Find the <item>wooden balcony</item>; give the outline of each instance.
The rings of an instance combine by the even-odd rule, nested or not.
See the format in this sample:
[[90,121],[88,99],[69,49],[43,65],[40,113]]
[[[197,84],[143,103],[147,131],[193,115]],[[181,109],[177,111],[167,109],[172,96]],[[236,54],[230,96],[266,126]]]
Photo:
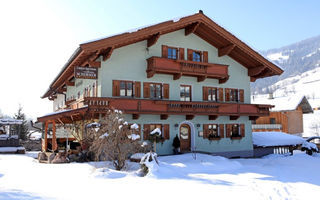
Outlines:
[[228,65],[217,64],[201,62],[197,62],[185,60],[177,60],[159,57],[150,57],[147,61],[147,77],[150,78],[154,76],[154,74],[172,74],[174,81],[178,79],[182,76],[188,76],[197,77],[197,81],[199,82],[203,81],[207,78],[219,79],[219,83],[224,83],[229,79],[228,70]]
[[218,116],[230,116],[230,119],[236,120],[240,116],[250,116],[251,118],[269,115],[269,108],[273,107],[270,105],[246,104],[230,103],[206,102],[191,102],[175,101],[143,99],[114,98],[93,97],[86,97],[84,100],[84,105],[88,106],[88,111],[95,114],[98,113],[105,113],[109,108],[113,108],[121,110],[127,114],[132,114],[136,116],[140,114],[152,114],[164,116],[175,115],[184,115],[188,116],[203,115],[211,116],[210,119],[214,119]]

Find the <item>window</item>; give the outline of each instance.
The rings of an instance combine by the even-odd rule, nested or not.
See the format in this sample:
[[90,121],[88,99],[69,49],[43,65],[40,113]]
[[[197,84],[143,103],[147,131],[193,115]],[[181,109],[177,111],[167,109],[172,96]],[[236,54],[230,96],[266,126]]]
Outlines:
[[134,97],[132,96],[134,96],[133,89],[133,82],[131,81],[120,81],[120,96]]
[[160,83],[151,83],[150,86],[150,98],[158,99],[162,99],[162,84]]
[[95,97],[96,97],[96,87],[95,83],[93,83],[92,88],[92,96]]
[[176,48],[168,47],[168,58],[171,59],[177,59],[177,49]]
[[276,119],[274,118],[270,118],[270,124],[276,124]]
[[185,85],[181,85],[180,88],[180,100],[183,101],[191,101],[191,86]]
[[208,127],[208,138],[211,139],[216,138],[220,138],[220,136],[218,130],[218,125],[216,124],[209,124]]
[[230,101],[232,101],[237,102],[238,100],[238,89],[231,89],[230,92]]
[[217,101],[217,88],[208,88],[208,101]]
[[201,62],[201,52],[195,51],[193,51],[192,56],[192,61]]
[[240,137],[239,125],[237,124],[232,124],[231,133],[231,137]]

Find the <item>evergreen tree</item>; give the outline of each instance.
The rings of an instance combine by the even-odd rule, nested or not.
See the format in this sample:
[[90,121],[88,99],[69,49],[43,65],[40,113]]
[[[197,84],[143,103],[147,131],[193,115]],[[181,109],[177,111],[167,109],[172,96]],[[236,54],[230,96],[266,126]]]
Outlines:
[[15,124],[14,129],[16,133],[19,133],[19,138],[23,140],[26,140],[27,138],[28,131],[28,127],[26,117],[22,110],[23,110],[22,106],[20,104],[17,112],[14,116],[14,119],[22,120],[23,121],[21,125],[16,125]]

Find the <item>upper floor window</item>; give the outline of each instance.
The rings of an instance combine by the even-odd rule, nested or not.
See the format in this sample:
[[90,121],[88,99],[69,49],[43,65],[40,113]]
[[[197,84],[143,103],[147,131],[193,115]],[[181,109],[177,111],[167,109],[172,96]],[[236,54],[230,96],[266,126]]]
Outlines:
[[162,99],[162,84],[160,83],[151,83],[150,86],[150,98],[161,99]]
[[238,89],[231,89],[230,92],[230,101],[233,101],[238,102],[239,100]]
[[188,59],[188,60],[198,62],[206,62],[207,64],[208,60],[208,52],[206,51],[195,50],[191,49],[187,49]]
[[168,58],[171,59],[177,59],[177,48],[169,47],[168,48]]
[[95,97],[97,96],[96,91],[96,85],[97,84],[93,83],[92,88],[92,96]]
[[192,56],[192,61],[201,62],[201,52],[195,51],[193,51]]
[[236,89],[226,88],[225,91],[225,99],[226,101],[239,102],[244,102],[244,90],[242,89]]
[[180,100],[183,101],[191,101],[191,86],[189,85],[181,85],[180,88]]
[[[135,81],[116,80],[113,80],[112,94],[113,96],[130,97],[137,97],[139,98],[141,94],[140,87],[141,89],[141,82]],[[97,90],[97,86],[95,84],[95,91]]]
[[131,81],[120,81],[120,96],[122,96],[133,97],[134,95],[133,82]]
[[175,60],[177,59],[184,60],[184,48],[172,47],[164,45],[162,45],[162,57],[164,58],[175,59]]
[[217,88],[208,88],[208,101],[217,101]]

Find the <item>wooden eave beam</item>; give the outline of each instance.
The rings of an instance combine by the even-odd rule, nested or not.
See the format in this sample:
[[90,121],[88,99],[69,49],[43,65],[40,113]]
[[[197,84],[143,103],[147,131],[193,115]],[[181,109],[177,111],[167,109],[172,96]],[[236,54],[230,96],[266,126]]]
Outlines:
[[198,76],[197,78],[197,82],[202,82],[208,77],[206,76]]
[[227,55],[229,55],[234,48],[235,48],[235,44],[230,44],[232,45],[228,45],[218,49],[218,55],[219,57]]
[[110,58],[111,55],[114,49],[114,47],[108,47],[107,49],[101,50],[101,54],[103,57],[103,61],[105,61]]
[[136,120],[139,119],[140,115],[138,114],[132,114],[132,119]]
[[173,80],[177,80],[181,78],[182,74],[183,73],[178,73],[173,75]]
[[199,26],[200,24],[201,23],[198,22],[194,23],[190,25],[188,25],[185,29],[185,36],[189,35],[190,34],[195,32]]
[[72,82],[68,80],[64,83],[68,86],[75,86],[75,82]]
[[227,78],[219,79],[219,84],[222,84],[227,82],[229,78],[230,77],[225,77]]
[[218,115],[209,115],[208,119],[209,117],[209,120],[216,120],[218,117]]
[[160,37],[160,33],[157,33],[148,38],[147,43],[147,47],[150,47],[154,45],[155,43],[156,45],[156,43]]
[[88,63],[90,67],[99,68],[101,67],[101,62],[99,61],[89,61]]
[[239,119],[240,116],[230,116],[230,120],[235,120]]
[[262,72],[266,67],[262,65],[261,66],[253,67],[248,69],[248,76],[252,77],[250,76],[256,76]]
[[190,120],[194,119],[195,115],[186,115],[186,120]]
[[259,117],[260,116],[249,116],[249,120],[257,120]]
[[170,115],[165,114],[161,114],[160,117],[161,120],[167,120],[169,116]]

